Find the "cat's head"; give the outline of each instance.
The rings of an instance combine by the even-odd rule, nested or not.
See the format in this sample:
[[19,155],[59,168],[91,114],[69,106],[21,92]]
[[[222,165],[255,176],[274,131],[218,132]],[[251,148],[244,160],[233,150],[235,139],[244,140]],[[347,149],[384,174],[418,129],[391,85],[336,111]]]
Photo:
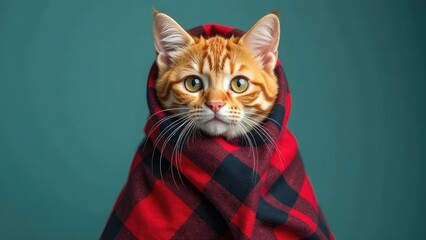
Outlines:
[[155,88],[159,101],[165,110],[182,119],[182,124],[189,124],[211,136],[224,136],[228,138],[238,137],[252,130],[258,128],[261,122],[266,119],[275,102],[278,91],[278,85],[274,70],[277,61],[280,30],[278,17],[274,14],[269,14],[260,19],[250,30],[241,37],[226,38],[219,36],[207,38],[191,36],[173,19],[162,13],[155,13],[154,20],[154,43],[158,54],[156,60],[159,69],[159,73]]

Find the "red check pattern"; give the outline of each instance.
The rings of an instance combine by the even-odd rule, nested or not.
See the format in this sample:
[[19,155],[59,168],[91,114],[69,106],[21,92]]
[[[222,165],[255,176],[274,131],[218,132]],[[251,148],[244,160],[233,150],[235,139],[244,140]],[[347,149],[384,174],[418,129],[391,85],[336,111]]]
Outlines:
[[[149,74],[147,94],[150,113],[154,116],[148,119],[145,130],[150,137],[145,139],[137,151],[126,183],[115,205],[100,239],[292,239],[334,239],[318,206],[312,187],[301,160],[295,138],[286,127],[290,111],[290,95],[285,75],[279,60],[274,71],[279,81],[280,89],[276,104],[264,126],[275,141],[270,143],[261,135],[254,131],[251,133],[258,152],[259,159],[255,161],[249,146],[241,139],[226,140],[219,137],[199,137],[189,141],[180,153],[181,157],[178,162],[172,153],[177,139],[172,138],[168,142],[160,134],[169,130],[174,120],[164,121],[166,115],[157,100],[154,87],[158,72],[157,66],[154,64]],[[244,32],[233,28],[216,25],[206,25],[189,30],[192,35],[208,37],[219,34],[226,37],[241,36]],[[281,151],[272,151],[274,143]],[[155,124],[159,124],[160,128],[154,128]],[[157,139],[158,145],[153,144]]]

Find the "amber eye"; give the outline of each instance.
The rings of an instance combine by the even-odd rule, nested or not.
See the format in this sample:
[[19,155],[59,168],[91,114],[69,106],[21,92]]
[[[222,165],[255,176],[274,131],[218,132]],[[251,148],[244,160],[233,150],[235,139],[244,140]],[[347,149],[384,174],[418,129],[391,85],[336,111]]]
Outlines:
[[247,90],[247,89],[249,85],[248,80],[243,77],[239,76],[232,79],[230,85],[232,90],[237,93],[242,93]]
[[201,81],[199,77],[195,76],[190,76],[186,78],[184,83],[186,88],[189,92],[196,92],[202,89],[203,87],[202,81]]

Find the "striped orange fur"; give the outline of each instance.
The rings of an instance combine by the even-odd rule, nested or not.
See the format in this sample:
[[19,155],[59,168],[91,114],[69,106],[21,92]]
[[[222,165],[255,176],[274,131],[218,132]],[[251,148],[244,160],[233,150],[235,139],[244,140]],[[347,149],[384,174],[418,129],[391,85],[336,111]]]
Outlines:
[[277,80],[273,71],[276,62],[279,37],[279,20],[275,14],[268,14],[257,22],[244,36],[227,38],[216,36],[207,39],[191,36],[170,17],[162,13],[155,13],[154,22],[154,42],[158,53],[157,62],[159,69],[159,75],[156,85],[157,96],[163,107],[177,116],[185,117],[197,128],[210,135],[219,135],[231,138],[239,136],[258,126],[268,115],[274,104],[278,90]]

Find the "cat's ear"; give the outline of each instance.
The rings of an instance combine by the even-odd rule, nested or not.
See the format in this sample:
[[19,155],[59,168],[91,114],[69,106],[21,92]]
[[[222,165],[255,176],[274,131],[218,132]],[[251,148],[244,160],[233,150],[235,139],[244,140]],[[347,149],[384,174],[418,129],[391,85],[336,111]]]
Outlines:
[[277,15],[273,13],[267,15],[262,18],[240,39],[239,43],[249,49],[260,60],[263,65],[265,71],[272,72],[276,64],[278,56],[278,48],[280,36],[280,26],[279,19]]
[[175,53],[186,46],[194,43],[193,39],[177,22],[170,17],[165,14],[154,11],[154,17],[153,34],[155,47],[158,54],[156,61],[159,68],[161,69],[170,66],[171,60],[175,55]]

